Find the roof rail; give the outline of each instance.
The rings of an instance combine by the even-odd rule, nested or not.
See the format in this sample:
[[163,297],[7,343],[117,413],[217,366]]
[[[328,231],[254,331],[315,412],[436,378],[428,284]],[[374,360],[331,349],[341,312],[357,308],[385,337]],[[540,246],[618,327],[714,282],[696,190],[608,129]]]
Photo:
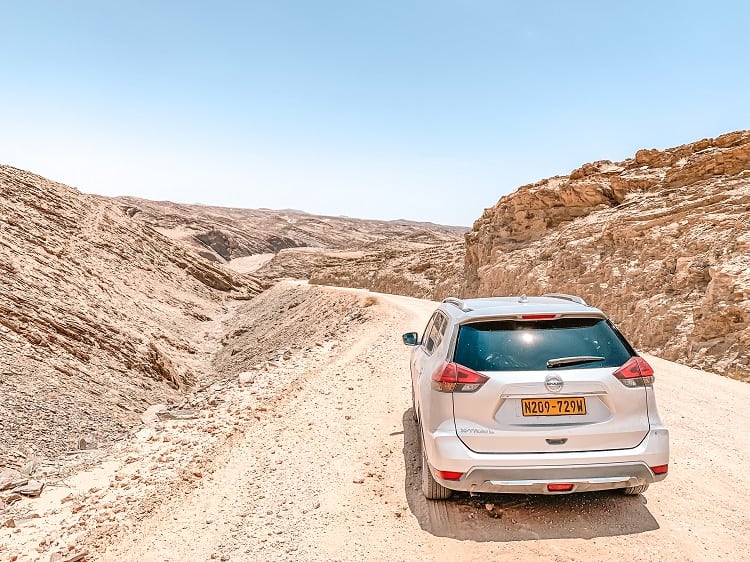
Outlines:
[[548,293],[541,295],[544,297],[556,298],[574,302],[581,305],[585,306],[589,306],[584,299],[578,296],[560,293]]
[[457,307],[463,312],[469,312],[473,310],[463,302],[464,301],[456,297],[448,297],[441,302],[451,304]]

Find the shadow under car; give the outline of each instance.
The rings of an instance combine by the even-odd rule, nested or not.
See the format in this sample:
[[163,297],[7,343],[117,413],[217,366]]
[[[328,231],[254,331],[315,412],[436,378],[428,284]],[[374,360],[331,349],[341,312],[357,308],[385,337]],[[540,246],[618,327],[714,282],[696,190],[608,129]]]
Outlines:
[[475,541],[512,541],[569,538],[589,538],[633,534],[659,529],[658,524],[646,506],[647,500],[643,495],[625,496],[619,490],[558,495],[481,494],[476,496],[463,492],[455,492],[449,500],[441,501],[427,500],[421,491],[420,440],[418,428],[409,409],[404,413],[403,422],[405,477],[405,491],[409,507],[422,529],[436,536]]

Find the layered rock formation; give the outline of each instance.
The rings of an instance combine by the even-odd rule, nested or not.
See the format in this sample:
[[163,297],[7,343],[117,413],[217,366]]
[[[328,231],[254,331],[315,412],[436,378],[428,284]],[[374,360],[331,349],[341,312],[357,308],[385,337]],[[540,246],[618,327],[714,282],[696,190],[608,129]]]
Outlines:
[[485,211],[466,238],[465,295],[537,294],[552,291],[577,294],[609,313],[638,348],[656,352],[666,358],[727,375],[750,379],[750,131],[741,131],[665,150],[642,150],[623,162],[602,161],[584,165],[567,176],[554,177],[518,189]]
[[117,198],[129,215],[166,235],[187,245],[204,257],[222,263],[257,254],[275,254],[285,249],[296,248],[314,248],[349,250],[386,240],[399,240],[409,243],[433,244],[456,241],[469,229],[402,220],[390,221],[356,219],[345,217],[319,216],[293,210],[239,209],[151,201],[129,197]]
[[255,278],[240,275],[202,259],[149,228],[131,219],[111,200],[84,195],[72,188],[8,166],[0,166],[0,377],[0,466],[5,453],[27,447],[38,453],[53,455],[74,446],[80,436],[93,433],[97,439],[108,441],[127,429],[149,403],[171,400],[202,377],[209,351],[203,348],[201,327],[210,326],[226,311],[227,298],[249,299],[263,288]]
[[405,247],[405,244],[388,244],[386,248],[374,251],[334,255],[328,254],[325,259],[317,259],[309,273],[309,279],[311,283],[369,289],[373,291],[405,295],[435,300],[458,294],[461,290],[464,266],[464,242]]

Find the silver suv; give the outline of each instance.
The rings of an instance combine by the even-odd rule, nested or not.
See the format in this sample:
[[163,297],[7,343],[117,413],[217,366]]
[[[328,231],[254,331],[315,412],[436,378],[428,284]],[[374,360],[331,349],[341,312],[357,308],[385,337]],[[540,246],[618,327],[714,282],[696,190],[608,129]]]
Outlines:
[[403,335],[403,342],[414,347],[411,357],[412,393],[415,417],[420,427],[422,450],[422,490],[428,499],[446,499],[453,491],[537,494],[560,494],[621,488],[626,495],[644,492],[650,483],[665,479],[668,470],[669,436],[658,415],[653,389],[654,371],[599,309],[587,305],[580,297],[549,293],[541,297],[510,297],[461,300],[449,297],[435,310],[420,339],[417,331]]

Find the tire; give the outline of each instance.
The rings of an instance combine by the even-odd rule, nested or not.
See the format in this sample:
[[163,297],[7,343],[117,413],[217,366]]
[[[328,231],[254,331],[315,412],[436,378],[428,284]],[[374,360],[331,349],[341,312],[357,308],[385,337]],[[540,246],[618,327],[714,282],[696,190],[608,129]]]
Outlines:
[[644,484],[642,485],[627,487],[622,490],[625,495],[636,495],[640,494],[644,492],[649,488],[649,484]]
[[[443,500],[449,498],[453,491],[436,482],[431,473],[424,450],[422,445],[421,450],[422,463],[421,466],[421,481],[423,494],[427,499],[434,500]],[[420,444],[421,442],[421,431],[420,433]]]

